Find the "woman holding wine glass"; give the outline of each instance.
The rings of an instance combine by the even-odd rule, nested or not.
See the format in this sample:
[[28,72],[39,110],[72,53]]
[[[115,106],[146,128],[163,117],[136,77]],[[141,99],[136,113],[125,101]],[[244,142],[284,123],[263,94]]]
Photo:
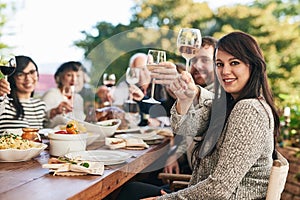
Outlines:
[[[73,61],[69,61],[62,64],[57,70],[54,76],[57,86],[57,88],[51,88],[44,94],[42,98],[45,102],[47,107],[47,113],[50,119],[47,125],[48,127],[52,128],[58,125],[65,124],[69,120],[67,117],[76,119],[81,120],[85,119],[83,99],[79,94],[75,92],[75,85],[77,77],[77,73],[81,66],[80,62]],[[59,107],[59,110],[54,108]],[[57,113],[61,113],[58,116]]]
[[23,56],[15,56],[14,65],[15,65],[12,74],[9,75],[7,81],[4,77],[0,79],[0,96],[7,96],[7,98],[0,99],[0,103],[4,106],[0,113],[0,133],[2,133],[8,129],[12,129],[29,127],[36,128],[43,128],[46,121],[46,107],[44,102],[37,98],[33,98],[33,94],[38,80],[38,68],[36,64],[30,57],[21,55]]

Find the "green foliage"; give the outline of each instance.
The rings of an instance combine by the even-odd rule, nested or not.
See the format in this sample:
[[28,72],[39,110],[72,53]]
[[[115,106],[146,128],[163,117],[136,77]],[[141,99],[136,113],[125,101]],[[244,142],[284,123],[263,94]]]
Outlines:
[[[124,25],[120,24],[115,26],[105,22],[99,22],[95,27],[99,35],[94,36],[84,31],[85,39],[74,43],[84,49],[88,58],[92,60],[93,66],[92,80],[98,83],[100,75],[104,71],[114,71],[118,77],[123,75],[127,66],[130,55],[138,51],[147,52],[148,48],[153,47],[164,49],[168,51],[167,58],[175,62],[183,62],[182,58],[177,54],[176,43],[176,36],[179,29],[183,27],[191,27],[200,28],[203,35],[209,35],[219,38],[228,33],[235,30],[240,30],[249,33],[255,37],[263,50],[267,64],[269,80],[272,88],[277,106],[280,109],[287,105],[300,105],[300,89],[299,85],[300,79],[300,50],[299,46],[300,42],[300,13],[299,0],[266,0],[254,1],[249,5],[239,4],[228,7],[224,6],[219,8],[215,11],[211,10],[206,2],[201,3],[190,0],[168,0],[164,1],[156,0],[135,0],[136,4],[132,9],[132,17],[129,25]],[[283,99],[282,96],[291,95],[291,97]],[[153,29],[159,33],[154,34]],[[119,34],[119,38],[115,36]],[[115,37],[117,41],[113,40]]]

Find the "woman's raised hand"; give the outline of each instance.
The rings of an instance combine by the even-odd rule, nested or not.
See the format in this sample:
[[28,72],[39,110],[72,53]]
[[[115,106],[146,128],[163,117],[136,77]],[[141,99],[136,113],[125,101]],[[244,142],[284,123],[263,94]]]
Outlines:
[[197,86],[196,86],[192,77],[190,73],[184,71],[175,79],[174,80],[170,85],[170,90],[176,95],[177,101],[176,108],[178,113],[181,114],[185,114],[188,110],[191,105],[192,105],[193,101],[199,94],[199,90]]
[[10,94],[10,90],[11,90],[9,82],[3,78],[4,79],[0,79],[0,96],[2,96],[6,94]]
[[65,114],[71,112],[72,112],[73,108],[71,104],[68,102],[64,101],[62,102],[55,108],[51,109],[50,115],[50,119],[51,119],[57,115],[61,114]]

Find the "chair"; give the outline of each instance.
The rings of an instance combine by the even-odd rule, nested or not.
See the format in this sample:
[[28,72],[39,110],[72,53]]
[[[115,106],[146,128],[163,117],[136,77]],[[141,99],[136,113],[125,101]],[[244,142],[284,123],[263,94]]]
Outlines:
[[284,158],[277,150],[277,157],[279,158],[273,161],[273,165],[271,169],[271,175],[270,173],[269,183],[268,187],[266,200],[280,200],[281,196],[282,191],[283,192],[285,186],[287,175],[288,177],[289,164],[286,158]]
[[[274,160],[273,163],[271,170],[267,192],[266,200],[280,200],[281,196],[282,191],[283,192],[285,186],[287,175],[288,177],[289,164],[286,158],[284,158],[278,151],[277,154],[278,159]],[[164,183],[168,183],[169,184],[172,191],[176,191],[187,187],[191,176],[190,174],[175,174],[163,173],[159,173],[158,178],[162,180]]]
[[172,191],[177,191],[177,190],[186,188],[188,186],[191,175],[189,174],[177,174],[163,173],[159,173],[158,176],[158,178],[162,180],[165,183],[170,185],[171,192]]

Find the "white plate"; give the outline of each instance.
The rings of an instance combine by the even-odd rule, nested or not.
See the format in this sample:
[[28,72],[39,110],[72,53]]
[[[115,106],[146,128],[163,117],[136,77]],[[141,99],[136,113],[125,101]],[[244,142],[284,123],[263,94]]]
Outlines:
[[124,133],[137,132],[141,131],[141,128],[139,127],[135,127],[137,128],[132,128],[120,130],[116,130],[115,133]]
[[47,146],[46,144],[38,143],[37,142],[37,147],[24,150],[12,149],[1,149],[0,152],[0,162],[17,162],[26,161],[31,159],[39,155]]
[[75,159],[91,161],[102,162],[105,164],[103,165],[112,165],[124,163],[125,161],[131,157],[131,156],[129,153],[116,150],[89,150],[91,151],[87,151],[75,152],[69,153],[65,155],[66,157]]
[[123,134],[115,135],[116,138],[120,138],[124,139],[131,138],[137,138],[141,139],[145,141],[157,140],[161,140],[165,138],[166,137],[159,135],[150,133],[147,133],[143,134]]

